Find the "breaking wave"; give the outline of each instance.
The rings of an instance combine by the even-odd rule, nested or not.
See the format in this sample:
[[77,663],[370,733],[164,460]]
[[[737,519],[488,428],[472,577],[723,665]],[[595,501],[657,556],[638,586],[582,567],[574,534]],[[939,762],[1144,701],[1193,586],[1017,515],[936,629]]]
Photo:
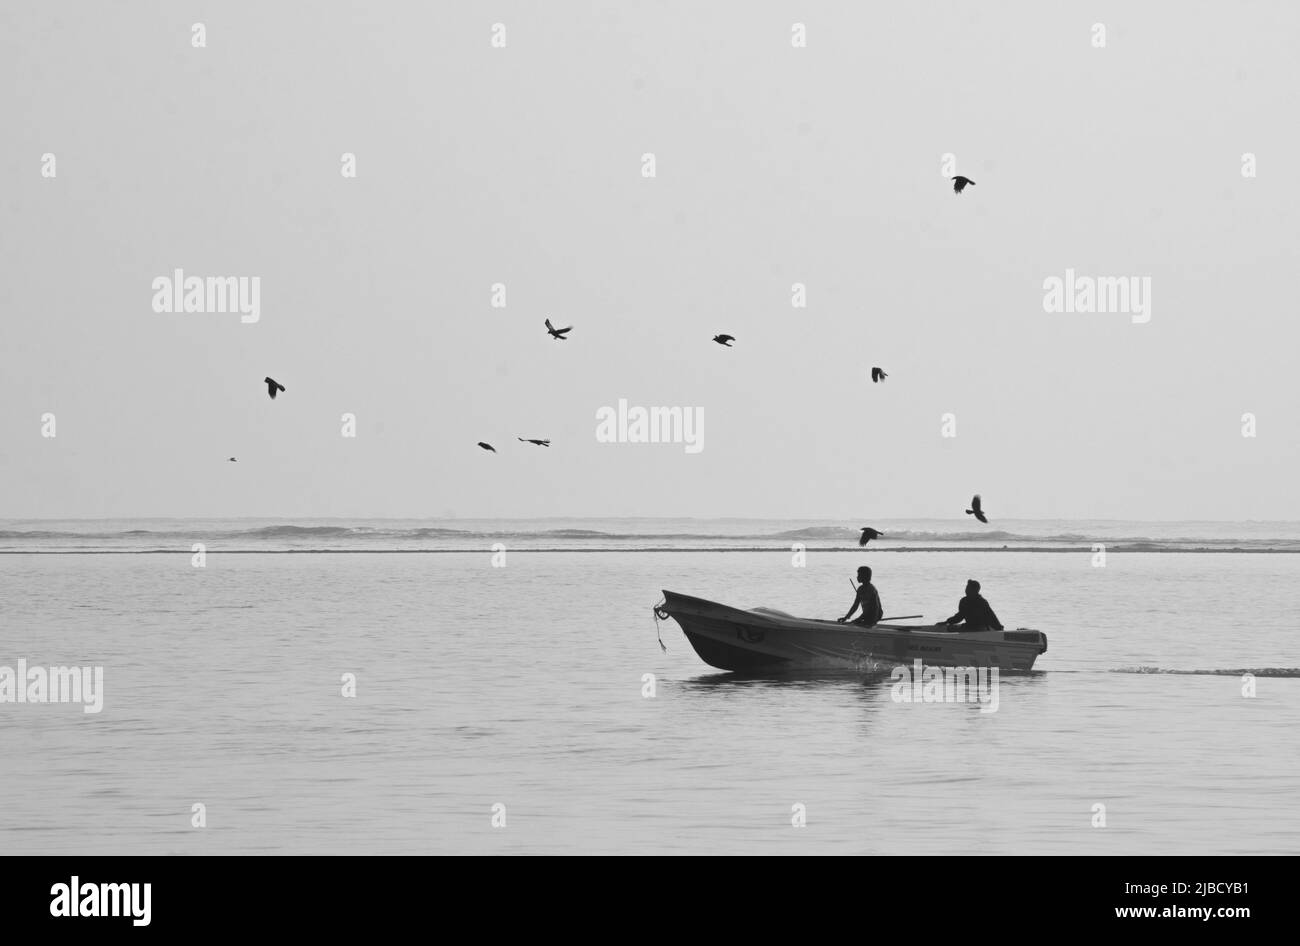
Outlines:
[[[859,528],[822,524],[793,528],[764,528],[761,521],[647,521],[640,531],[619,520],[593,520],[596,524],[614,527],[592,528],[571,525],[549,528],[539,523],[477,520],[424,524],[410,521],[274,523],[227,520],[200,521],[158,520],[129,524],[151,528],[110,528],[117,523],[65,521],[53,524],[11,520],[0,531],[0,550],[10,552],[69,550],[127,550],[188,548],[194,540],[246,549],[339,550],[376,551],[388,546],[405,550],[452,550],[499,542],[536,550],[661,549],[704,550],[789,550],[793,543],[805,543],[809,549],[858,549]],[[888,528],[867,547],[871,553],[933,549],[964,549],[1059,552],[1090,551],[1097,542],[1114,552],[1300,552],[1300,533],[1293,524],[1225,524],[1209,528],[1154,528],[1157,534],[1125,533],[1111,522],[1093,534],[1077,529],[1044,528],[1041,534],[1022,529],[965,529]]]

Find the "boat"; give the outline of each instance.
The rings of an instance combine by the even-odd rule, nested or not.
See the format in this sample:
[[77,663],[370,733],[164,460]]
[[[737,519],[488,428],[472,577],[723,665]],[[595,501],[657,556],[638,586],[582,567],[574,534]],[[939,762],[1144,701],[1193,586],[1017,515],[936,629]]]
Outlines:
[[883,623],[872,626],[798,617],[770,608],[739,609],[700,598],[663,590],[664,602],[655,608],[656,618],[676,620],[701,660],[720,670],[751,673],[813,669],[852,669],[876,671],[921,660],[924,665],[964,667],[997,667],[1001,671],[1028,671],[1047,648],[1047,635],[1036,629],[961,631],[942,625],[907,625]]

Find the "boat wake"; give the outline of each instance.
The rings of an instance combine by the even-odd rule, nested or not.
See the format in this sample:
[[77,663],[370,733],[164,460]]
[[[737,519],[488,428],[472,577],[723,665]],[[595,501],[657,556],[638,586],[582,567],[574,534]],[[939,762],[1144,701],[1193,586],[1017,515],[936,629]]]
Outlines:
[[1300,678],[1300,668],[1251,668],[1229,669],[1203,669],[1183,670],[1144,667],[1119,668],[1108,671],[1114,673],[1158,674],[1227,676],[1240,677],[1248,674],[1257,677],[1290,678]]

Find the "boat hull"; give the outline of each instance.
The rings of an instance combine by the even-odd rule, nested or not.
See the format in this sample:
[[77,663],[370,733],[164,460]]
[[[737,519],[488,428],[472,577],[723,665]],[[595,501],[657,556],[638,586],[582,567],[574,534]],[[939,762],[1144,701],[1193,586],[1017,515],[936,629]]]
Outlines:
[[871,628],[831,621],[799,618],[769,609],[743,610],[665,590],[661,610],[677,621],[696,652],[705,663],[722,670],[757,673],[809,669],[835,669],[882,670],[899,665],[911,667],[916,659],[929,666],[996,667],[1003,671],[1027,671],[1047,648],[1046,634],[1036,630],[958,632],[941,625],[920,626],[880,625]]

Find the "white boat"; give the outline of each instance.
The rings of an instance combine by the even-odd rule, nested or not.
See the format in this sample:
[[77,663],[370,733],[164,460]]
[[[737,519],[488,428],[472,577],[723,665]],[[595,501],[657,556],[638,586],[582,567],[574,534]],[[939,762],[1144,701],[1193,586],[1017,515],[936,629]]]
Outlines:
[[965,631],[943,625],[879,624],[869,628],[858,624],[796,617],[767,607],[744,610],[665,590],[663,604],[654,609],[658,618],[676,620],[700,658],[713,667],[728,671],[761,672],[801,669],[856,669],[879,670],[902,664],[910,667],[918,658],[927,666],[996,667],[1004,671],[1028,671],[1047,648],[1047,636],[1035,629]]

